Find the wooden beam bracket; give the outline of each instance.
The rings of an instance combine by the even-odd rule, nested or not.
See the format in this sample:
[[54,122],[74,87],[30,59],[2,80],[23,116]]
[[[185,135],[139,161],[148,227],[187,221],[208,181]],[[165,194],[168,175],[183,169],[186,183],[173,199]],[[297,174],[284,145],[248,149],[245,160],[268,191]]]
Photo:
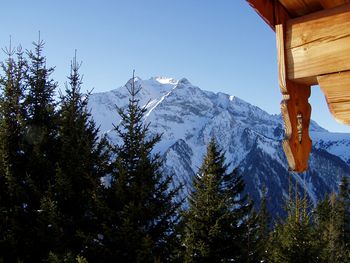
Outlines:
[[311,112],[311,107],[308,101],[308,99],[311,93],[311,89],[308,85],[296,83],[287,79],[286,57],[285,46],[285,29],[283,24],[281,24],[276,26],[276,33],[278,56],[278,68],[280,89],[283,96],[283,99],[281,103],[281,110],[285,128],[285,137],[282,143],[289,165],[289,169],[298,172],[302,172],[306,170],[308,166],[308,160],[311,149],[312,142],[309,136],[309,128]]

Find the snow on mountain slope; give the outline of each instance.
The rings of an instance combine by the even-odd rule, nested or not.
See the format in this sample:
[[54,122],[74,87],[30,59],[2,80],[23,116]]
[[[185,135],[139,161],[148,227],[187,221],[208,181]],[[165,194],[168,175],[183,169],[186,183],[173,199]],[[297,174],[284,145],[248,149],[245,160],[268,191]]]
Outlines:
[[[306,173],[298,174],[288,172],[285,157],[282,150],[281,143],[283,136],[283,127],[280,115],[272,115],[236,97],[221,93],[215,93],[203,90],[193,85],[185,78],[178,81],[170,78],[157,77],[146,80],[136,79],[135,85],[143,87],[138,96],[141,105],[147,105],[147,111],[145,117],[145,122],[150,122],[150,132],[163,134],[161,142],[156,146],[155,150],[163,155],[165,172],[174,174],[174,187],[182,182],[185,186],[181,195],[185,196],[191,188],[191,181],[201,164],[209,141],[213,135],[226,153],[226,159],[231,169],[238,166],[246,182],[246,189],[255,201],[259,201],[261,194],[261,186],[266,185],[269,195],[274,197],[270,204],[270,210],[277,214],[281,209],[281,203],[288,190],[289,177],[301,185],[300,189],[304,188],[312,201],[322,198],[326,192],[336,189],[341,175],[350,175],[350,169],[347,163],[350,163],[350,134],[343,134],[331,133],[311,121],[310,132],[315,145],[310,158],[310,169]],[[130,80],[125,86],[108,92],[92,94],[89,101],[89,106],[94,119],[100,127],[102,133],[107,133],[111,140],[118,142],[117,135],[112,131],[113,125],[121,121],[116,112],[116,105],[123,108],[128,102],[128,95],[127,86],[131,84]]]
[[[127,88],[131,83],[131,79],[127,84],[117,89],[111,91],[99,93],[94,93],[89,99],[89,103],[93,117],[100,126],[101,131],[105,132],[110,130],[113,128],[113,124],[117,124],[120,119],[118,115],[116,110],[116,106],[122,107],[122,106],[127,104],[129,99],[129,94]],[[149,108],[156,106],[163,96],[167,93],[177,85],[177,81],[173,79],[169,78],[159,77],[152,78],[148,80],[142,80],[136,77],[135,80],[135,85],[140,85],[143,87],[138,96],[141,105],[145,105],[148,103]]]
[[311,132],[311,137],[314,142],[315,147],[323,149],[341,158],[350,165],[350,138],[349,134],[345,133],[333,133],[327,132],[323,131],[325,132]]

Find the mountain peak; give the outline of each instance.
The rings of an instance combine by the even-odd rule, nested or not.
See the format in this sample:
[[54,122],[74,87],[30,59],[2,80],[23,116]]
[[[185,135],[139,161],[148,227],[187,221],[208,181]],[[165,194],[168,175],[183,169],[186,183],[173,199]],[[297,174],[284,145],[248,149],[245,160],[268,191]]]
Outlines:
[[188,85],[192,85],[188,79],[187,78],[183,78],[179,80],[178,84]]
[[[266,185],[270,194],[275,197],[269,206],[276,212],[284,195],[288,193],[288,179],[291,175],[294,180],[299,180],[313,201],[323,197],[325,193],[336,187],[340,176],[345,174],[350,176],[350,169],[348,165],[350,161],[350,135],[330,133],[311,121],[310,129],[314,150],[310,156],[309,171],[302,175],[288,173],[286,162],[282,149],[281,141],[283,137],[283,122],[280,115],[272,115],[253,105],[237,97],[220,92],[205,91],[191,84],[189,80],[185,78],[178,80],[168,77],[157,76],[146,80],[136,77],[136,85],[142,88],[137,96],[141,106],[146,106],[145,122],[150,123],[149,127],[151,134],[162,133],[162,141],[155,147],[154,152],[159,152],[164,160],[164,169],[174,175],[176,185],[185,184],[184,193],[191,189],[192,179],[201,165],[206,149],[206,145],[213,135],[226,153],[227,163],[232,169],[239,165],[247,186],[247,192],[251,193],[253,199],[259,203],[261,186]],[[129,101],[128,89],[124,86],[112,91],[91,95],[89,99],[89,108],[102,133],[107,133],[109,139],[117,143],[119,139],[117,135],[113,130],[113,124],[118,124],[120,120],[115,106],[124,107]],[[315,151],[318,147],[331,153],[327,155]],[[335,158],[332,153],[340,157]]]
[[156,77],[152,77],[148,80],[151,81],[158,82],[160,84],[176,84],[179,82],[175,79],[170,77],[162,76],[154,76]]

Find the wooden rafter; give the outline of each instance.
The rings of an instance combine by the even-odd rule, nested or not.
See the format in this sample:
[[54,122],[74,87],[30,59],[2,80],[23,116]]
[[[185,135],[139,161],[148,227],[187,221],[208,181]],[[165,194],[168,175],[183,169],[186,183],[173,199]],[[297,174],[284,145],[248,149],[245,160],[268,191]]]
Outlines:
[[252,7],[273,30],[275,30],[275,25],[282,23],[286,21],[290,18],[290,16],[284,7],[278,1],[270,0],[247,0],[247,1]]
[[319,84],[326,97],[328,106],[330,111],[333,115],[335,119],[344,124],[350,125],[350,113],[349,115],[350,109],[350,71],[345,71],[347,72],[342,72],[319,76],[318,79]]
[[324,10],[305,16],[287,21],[286,26],[286,47],[288,66],[288,79],[313,85],[317,84],[317,76],[337,72],[350,70],[350,3],[336,8]]

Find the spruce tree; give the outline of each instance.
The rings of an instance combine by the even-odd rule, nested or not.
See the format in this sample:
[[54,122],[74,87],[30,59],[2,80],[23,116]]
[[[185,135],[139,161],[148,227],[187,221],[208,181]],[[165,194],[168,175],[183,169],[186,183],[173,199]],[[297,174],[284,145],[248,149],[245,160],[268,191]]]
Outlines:
[[246,250],[244,244],[248,244],[247,225],[252,205],[247,203],[247,198],[243,193],[244,187],[244,183],[240,175],[235,171],[228,173],[225,161],[224,153],[219,149],[217,144],[213,138],[207,148],[207,152],[202,165],[196,177],[194,178],[193,185],[194,190],[190,193],[189,200],[189,209],[184,214],[184,220],[185,228],[183,238],[183,243],[185,247],[184,262],[218,262],[227,261],[246,262]]
[[108,144],[105,138],[99,139],[98,133],[99,131],[94,122],[88,109],[88,94],[81,93],[82,79],[79,73],[80,64],[76,60],[76,55],[71,64],[70,75],[66,84],[65,93],[61,95],[59,115],[59,125],[58,136],[59,146],[57,166],[53,190],[55,203],[57,208],[58,224],[61,230],[59,242],[54,249],[56,253],[62,255],[68,251],[75,255],[82,254],[87,255],[91,246],[93,246],[98,234],[94,230],[98,223],[95,210],[97,193],[102,177],[106,175],[109,158]]
[[27,92],[25,99],[25,104],[27,112],[27,117],[25,121],[26,129],[25,139],[26,147],[26,154],[28,158],[28,164],[27,171],[30,176],[30,180],[34,182],[37,189],[39,198],[34,198],[32,202],[40,203],[40,196],[47,188],[50,182],[52,182],[55,169],[55,164],[57,145],[57,115],[55,97],[55,91],[57,87],[57,83],[50,77],[54,70],[52,67],[47,67],[46,62],[46,58],[43,54],[44,42],[39,38],[38,42],[33,42],[34,50],[27,51],[29,62],[26,78]]
[[306,194],[301,198],[296,187],[294,199],[290,190],[289,198],[286,205],[287,218],[281,222],[277,224],[271,235],[269,244],[270,262],[282,263],[319,262],[319,249],[316,243],[315,244],[316,236],[313,227],[311,215],[308,210],[309,204]]
[[23,183],[24,178],[23,155],[23,147],[22,143],[23,135],[23,129],[24,109],[23,105],[24,87],[24,77],[26,64],[21,47],[12,50],[11,43],[9,47],[4,49],[7,56],[7,60],[1,63],[1,67],[3,75],[0,78],[0,87],[1,91],[0,104],[0,252],[1,250],[0,261],[8,262],[13,261],[20,256],[19,248],[22,228],[20,219],[23,208]]
[[350,262],[349,245],[349,230],[350,224],[349,203],[350,199],[349,192],[349,185],[347,177],[343,177],[341,181],[339,194],[332,193],[323,200],[318,203],[316,210],[316,227],[319,234],[319,238],[322,249],[321,253],[322,262],[330,262],[335,263],[346,262]]
[[[23,246],[25,255],[24,261],[39,261],[48,256],[48,252],[55,242],[55,238],[51,231],[50,224],[42,224],[46,221],[41,218],[45,213],[51,214],[53,211],[47,211],[41,206],[49,201],[50,193],[55,174],[57,155],[57,117],[56,104],[54,96],[57,84],[50,77],[54,69],[46,66],[46,58],[43,54],[44,42],[40,39],[34,44],[34,50],[27,51],[28,63],[25,79],[27,89],[24,101],[26,110],[24,142],[24,148],[26,172],[25,186],[26,200],[24,203],[25,209],[24,213],[25,219],[22,225],[27,229],[23,234],[24,242]],[[46,207],[55,207],[54,204]]]
[[349,181],[348,177],[344,176],[341,179],[339,195],[338,201],[339,209],[340,234],[341,242],[345,253],[344,262],[350,262],[350,194]]
[[257,254],[258,262],[268,262],[268,245],[270,221],[270,216],[267,207],[267,191],[266,186],[263,186],[262,190],[262,194],[259,211],[257,217],[257,224],[258,228],[257,233]]
[[320,255],[321,262],[325,262],[339,263],[343,261],[342,245],[340,241],[340,228],[339,219],[337,211],[337,196],[334,192],[329,195],[327,195],[325,199],[320,201],[317,205],[315,212],[315,224],[316,230],[318,234],[319,242],[321,248]]
[[143,120],[147,107],[141,107],[137,96],[142,88],[135,85],[134,76],[127,86],[130,95],[129,102],[125,109],[118,108],[118,112],[122,119],[119,125],[114,128],[121,139],[122,143],[113,147],[115,158],[112,164],[113,170],[111,174],[112,178],[110,187],[105,190],[105,201],[102,209],[103,221],[103,237],[100,241],[104,256],[101,260],[105,262],[167,262],[170,258],[170,252],[169,241],[173,239],[174,232],[173,228],[177,220],[176,212],[180,205],[173,200],[178,193],[178,189],[169,189],[172,178],[162,173],[162,162],[159,154],[153,154],[152,151],[155,145],[161,139],[160,135],[151,135],[149,131],[149,124],[144,124]]

